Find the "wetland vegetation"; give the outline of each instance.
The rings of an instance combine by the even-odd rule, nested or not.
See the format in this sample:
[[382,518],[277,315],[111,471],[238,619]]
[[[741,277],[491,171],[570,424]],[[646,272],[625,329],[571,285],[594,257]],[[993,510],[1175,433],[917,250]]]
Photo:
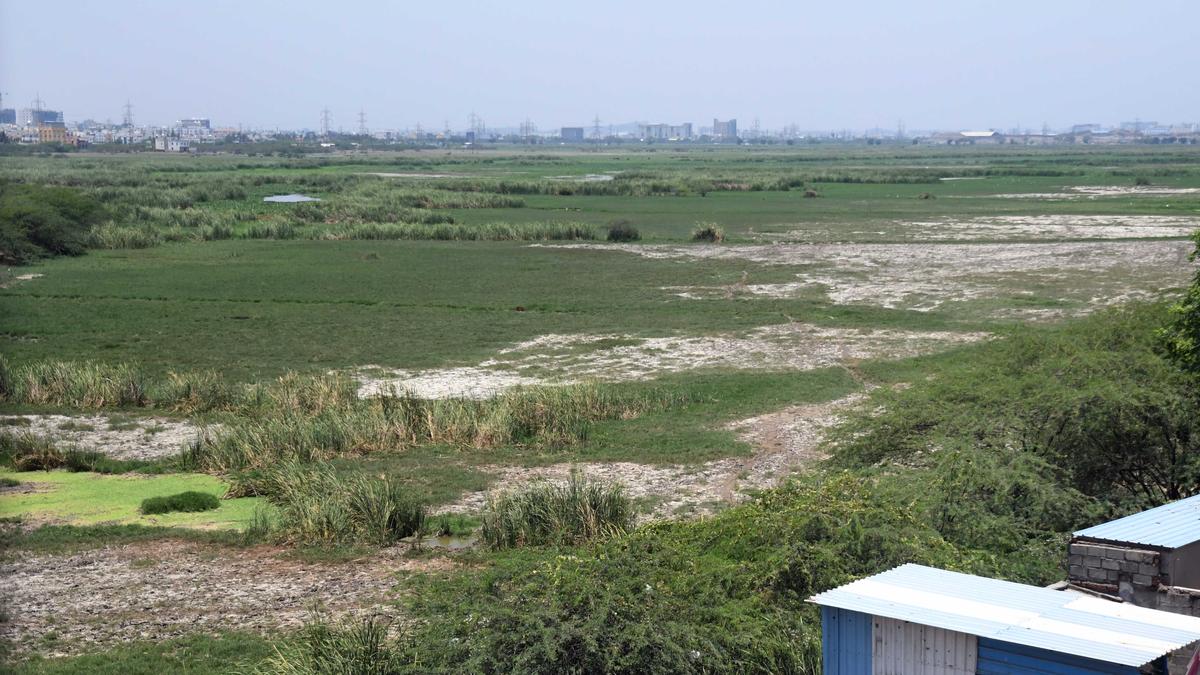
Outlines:
[[[1072,529],[1200,491],[1193,230],[1200,229],[1200,151],[1192,147],[812,147],[359,153],[300,158],[103,155],[6,157],[0,176],[0,506],[3,572],[22,580],[0,627],[15,672],[159,672],[163,663],[198,672],[325,672],[372,663],[373,672],[820,672],[819,620],[809,595],[907,561],[1035,583],[1059,580]],[[299,631],[263,616],[303,617],[314,603],[326,606]],[[139,454],[114,451],[165,434],[179,441]],[[262,197],[298,192],[321,202],[265,204]],[[119,607],[132,621],[115,623],[101,607]],[[438,534],[474,544],[440,547]],[[76,582],[74,603],[54,589]],[[70,245],[48,245],[51,229]]]

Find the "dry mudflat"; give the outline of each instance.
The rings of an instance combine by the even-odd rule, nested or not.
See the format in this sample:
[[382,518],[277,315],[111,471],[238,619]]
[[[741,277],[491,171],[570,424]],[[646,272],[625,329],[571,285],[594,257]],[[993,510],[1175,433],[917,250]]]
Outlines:
[[360,560],[331,564],[306,563],[286,557],[287,550],[264,546],[250,549],[220,548],[179,541],[159,541],[96,549],[69,555],[12,555],[0,564],[0,576],[6,580],[9,621],[0,625],[0,638],[9,641],[19,653],[38,652],[48,656],[75,654],[137,640],[158,641],[187,634],[242,630],[264,633],[299,627],[312,611],[319,609],[334,617],[363,613],[393,614],[397,574],[449,569],[456,564],[449,558],[407,558],[405,548],[389,549]]

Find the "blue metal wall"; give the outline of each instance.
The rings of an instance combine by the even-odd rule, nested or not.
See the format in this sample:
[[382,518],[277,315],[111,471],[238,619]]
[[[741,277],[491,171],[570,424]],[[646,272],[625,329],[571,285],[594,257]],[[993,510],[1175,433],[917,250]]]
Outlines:
[[825,675],[872,675],[872,616],[863,613],[822,606],[823,654],[823,671]]
[[980,637],[978,641],[978,659],[977,674],[982,675],[1035,674],[1098,675],[1138,675],[1138,668],[1119,665],[1021,645]]

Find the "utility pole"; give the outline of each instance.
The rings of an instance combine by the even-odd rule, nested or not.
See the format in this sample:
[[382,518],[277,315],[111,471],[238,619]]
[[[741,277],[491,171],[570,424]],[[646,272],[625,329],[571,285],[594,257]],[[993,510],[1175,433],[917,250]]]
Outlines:
[[328,138],[330,133],[330,111],[327,106],[321,110],[321,138]]

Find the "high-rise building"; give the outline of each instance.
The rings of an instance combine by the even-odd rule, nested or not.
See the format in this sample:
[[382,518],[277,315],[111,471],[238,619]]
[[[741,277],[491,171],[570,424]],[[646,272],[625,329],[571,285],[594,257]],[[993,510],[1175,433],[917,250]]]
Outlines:
[[580,127],[562,127],[560,135],[562,141],[567,142],[584,142],[584,128]]
[[0,109],[0,124],[16,124],[16,110],[9,108],[7,109]]
[[713,124],[713,136],[720,139],[732,140],[738,138],[737,125],[737,119],[731,119],[724,121],[718,119],[714,119]]
[[56,111],[37,108],[27,108],[19,111],[17,124],[27,127],[34,127],[45,124],[54,123],[62,123],[64,119],[62,111]]

